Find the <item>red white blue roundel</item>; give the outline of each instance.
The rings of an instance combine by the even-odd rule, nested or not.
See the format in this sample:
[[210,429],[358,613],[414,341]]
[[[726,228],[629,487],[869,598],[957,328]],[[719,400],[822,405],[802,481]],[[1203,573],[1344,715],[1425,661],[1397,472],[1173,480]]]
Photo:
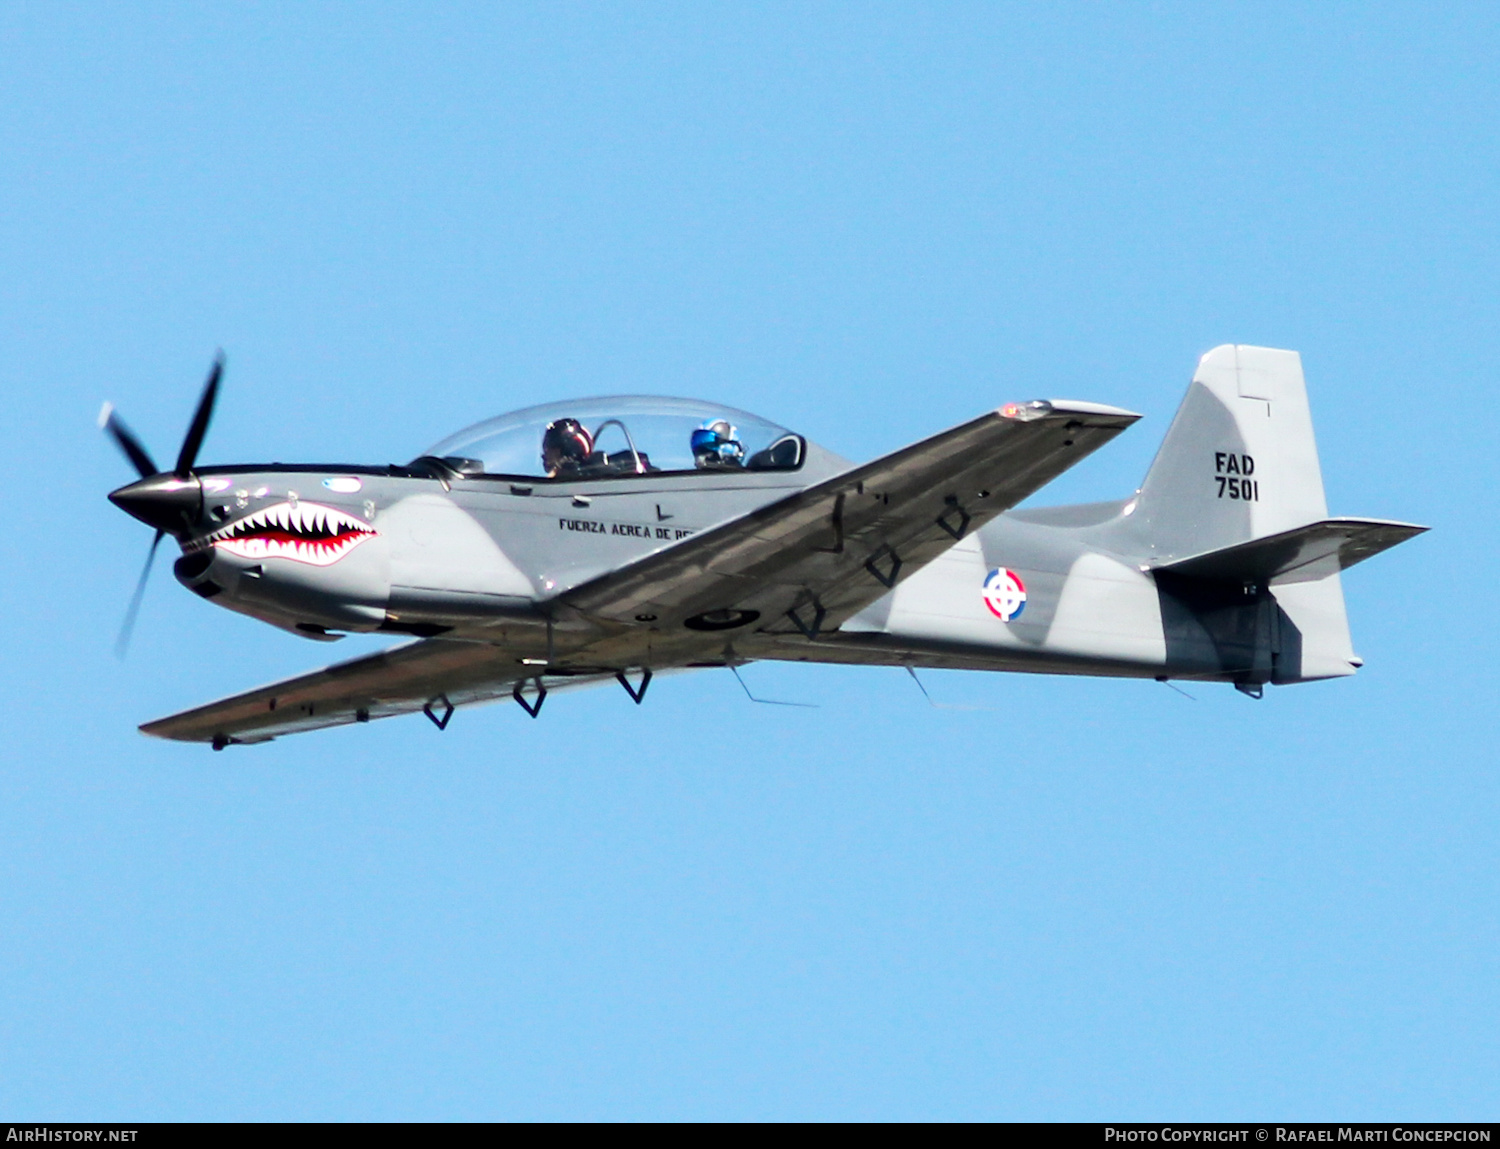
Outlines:
[[997,617],[1007,623],[1014,620],[1023,612],[1027,597],[1023,581],[1017,573],[1005,568],[997,568],[990,571],[983,584],[982,595],[986,606]]

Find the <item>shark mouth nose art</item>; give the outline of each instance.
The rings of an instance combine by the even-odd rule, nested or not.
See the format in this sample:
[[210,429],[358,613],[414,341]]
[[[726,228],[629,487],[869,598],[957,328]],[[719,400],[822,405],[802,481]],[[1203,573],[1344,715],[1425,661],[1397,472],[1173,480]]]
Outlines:
[[336,562],[360,543],[378,533],[367,524],[337,509],[313,503],[287,501],[264,508],[206,536],[194,549],[213,547],[246,559],[284,558],[317,566],[327,566]]

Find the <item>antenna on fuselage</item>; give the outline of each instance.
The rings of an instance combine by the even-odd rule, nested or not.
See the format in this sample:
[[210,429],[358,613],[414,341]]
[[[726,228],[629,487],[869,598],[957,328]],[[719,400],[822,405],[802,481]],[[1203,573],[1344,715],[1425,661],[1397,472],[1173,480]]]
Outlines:
[[738,666],[731,661],[728,665],[749,700],[755,703],[807,708],[819,708],[820,704],[790,701],[765,699],[759,698],[752,693],[740,674]]
[[1191,701],[1197,701],[1196,697],[1174,684],[1165,676],[1158,676],[1154,680],[1168,687]]
[[916,673],[914,666],[910,662],[902,664],[932,708],[965,711],[987,711],[996,712],[997,708],[984,706],[943,703],[935,701]]

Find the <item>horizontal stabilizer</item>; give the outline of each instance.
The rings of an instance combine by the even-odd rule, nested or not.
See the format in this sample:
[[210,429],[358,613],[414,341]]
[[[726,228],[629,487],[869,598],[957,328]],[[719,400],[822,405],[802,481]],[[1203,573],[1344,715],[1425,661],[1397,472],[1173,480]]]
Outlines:
[[1156,567],[1155,571],[1202,579],[1267,583],[1274,579],[1283,582],[1311,582],[1327,577],[1426,531],[1427,527],[1391,521],[1340,517],[1330,519],[1193,556]]

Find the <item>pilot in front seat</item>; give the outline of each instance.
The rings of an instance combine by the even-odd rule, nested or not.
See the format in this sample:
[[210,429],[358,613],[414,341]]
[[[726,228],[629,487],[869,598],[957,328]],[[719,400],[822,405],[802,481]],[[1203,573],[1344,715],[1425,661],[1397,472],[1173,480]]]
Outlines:
[[740,468],[744,466],[744,449],[736,437],[736,429],[725,419],[710,419],[691,434],[691,447],[696,467],[703,469],[721,469]]
[[549,478],[578,474],[593,452],[593,438],[578,420],[570,418],[561,418],[547,425],[544,432],[542,446],[542,460],[545,473]]

